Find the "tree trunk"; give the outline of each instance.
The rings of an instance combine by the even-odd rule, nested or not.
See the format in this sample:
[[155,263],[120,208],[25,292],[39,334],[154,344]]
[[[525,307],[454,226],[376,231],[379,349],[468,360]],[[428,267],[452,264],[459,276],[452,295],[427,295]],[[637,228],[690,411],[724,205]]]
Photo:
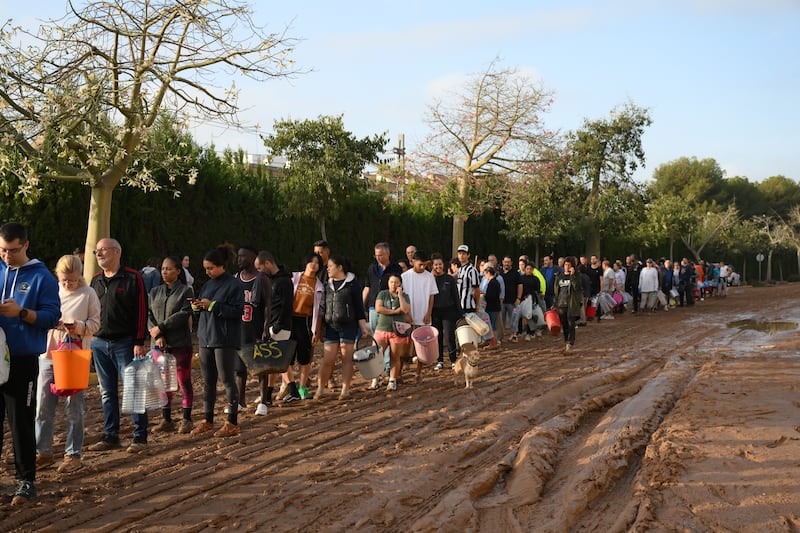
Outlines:
[[674,265],[674,240],[671,236],[670,238],[669,255],[670,260]]
[[110,228],[112,197],[114,187],[106,182],[91,188],[91,192],[86,240],[85,244],[84,277],[88,282],[97,271],[98,267],[94,254],[95,248],[98,241],[103,238],[111,237]]
[[468,181],[466,175],[461,175],[456,177],[457,182],[458,198],[459,205],[456,210],[453,216],[452,241],[452,257],[456,257],[457,247],[464,243],[464,228],[465,216],[462,214],[467,212],[468,186]]
[[592,223],[587,233],[585,241],[586,245],[585,255],[589,258],[592,254],[600,257],[601,240],[600,231],[596,224]]
[[321,238],[326,241],[327,241],[326,225],[326,220],[324,216],[323,216],[321,217],[320,218],[320,224]]
[[799,245],[797,246],[796,247],[796,252],[798,267],[798,273],[800,276],[800,245]]
[[767,256],[766,277],[765,281],[768,283],[772,281],[771,271],[772,269],[772,259],[773,251],[771,248],[768,252]]
[[458,214],[453,214],[452,239],[452,257],[457,257],[457,248],[460,244],[464,244],[464,217]]

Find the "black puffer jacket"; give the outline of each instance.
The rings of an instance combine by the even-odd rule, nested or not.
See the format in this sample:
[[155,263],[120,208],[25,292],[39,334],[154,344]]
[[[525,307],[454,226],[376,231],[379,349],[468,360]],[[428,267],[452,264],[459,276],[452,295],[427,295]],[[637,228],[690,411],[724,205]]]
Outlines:
[[241,317],[243,312],[244,298],[240,282],[229,273],[225,272],[218,277],[211,279],[204,284],[198,297],[200,299],[209,299],[214,303],[210,311],[199,311],[198,338],[200,347],[212,348],[223,347],[239,348],[241,341]]

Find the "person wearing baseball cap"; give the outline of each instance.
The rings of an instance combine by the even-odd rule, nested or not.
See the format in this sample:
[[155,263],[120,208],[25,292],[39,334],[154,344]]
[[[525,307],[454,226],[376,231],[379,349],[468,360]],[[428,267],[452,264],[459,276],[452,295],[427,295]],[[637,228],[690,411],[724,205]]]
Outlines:
[[467,244],[460,244],[457,249],[457,255],[460,265],[456,276],[462,310],[466,313],[475,311],[480,297],[480,276],[476,268],[469,261],[470,257],[469,248]]

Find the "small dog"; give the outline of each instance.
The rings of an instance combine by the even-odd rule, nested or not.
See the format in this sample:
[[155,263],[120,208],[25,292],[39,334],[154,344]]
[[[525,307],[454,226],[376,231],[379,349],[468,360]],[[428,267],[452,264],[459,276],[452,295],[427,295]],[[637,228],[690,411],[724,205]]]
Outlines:
[[463,372],[465,380],[465,388],[471,389],[478,373],[478,363],[480,358],[479,351],[471,344],[463,346],[461,355],[455,363],[454,374],[454,384],[457,385],[459,384],[458,374]]

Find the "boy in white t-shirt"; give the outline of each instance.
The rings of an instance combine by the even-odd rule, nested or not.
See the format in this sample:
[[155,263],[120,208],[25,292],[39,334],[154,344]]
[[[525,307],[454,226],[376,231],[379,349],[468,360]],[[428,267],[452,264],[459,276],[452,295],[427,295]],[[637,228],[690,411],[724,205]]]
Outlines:
[[412,268],[402,274],[403,288],[409,296],[411,304],[411,318],[413,326],[419,326],[431,324],[434,295],[438,294],[438,288],[433,274],[426,269],[428,262],[427,255],[421,251],[415,251],[412,257]]

